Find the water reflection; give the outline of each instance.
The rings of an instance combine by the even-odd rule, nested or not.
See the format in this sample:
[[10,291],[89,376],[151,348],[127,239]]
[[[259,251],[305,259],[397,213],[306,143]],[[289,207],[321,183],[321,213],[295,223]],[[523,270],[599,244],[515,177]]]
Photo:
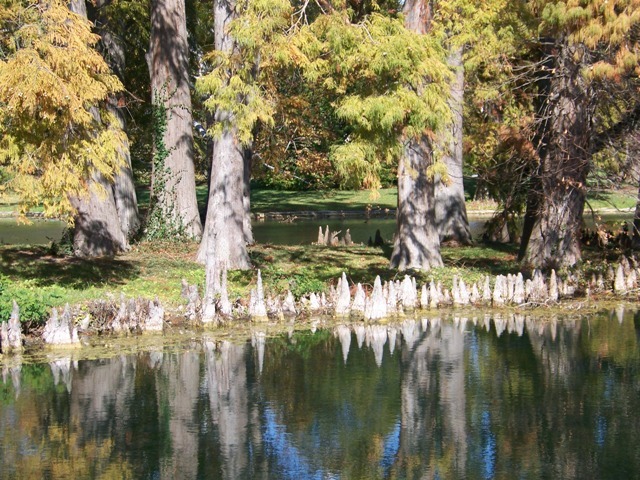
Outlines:
[[247,342],[235,342],[208,337],[189,342],[180,350],[149,352],[90,361],[53,357],[40,364],[3,363],[0,390],[0,478],[213,478],[230,479],[253,478],[638,478],[640,471],[638,413],[640,406],[640,314],[620,309],[599,317],[539,318],[513,314],[407,319],[396,325],[340,325],[311,332],[292,332],[270,339],[264,330],[256,330]]

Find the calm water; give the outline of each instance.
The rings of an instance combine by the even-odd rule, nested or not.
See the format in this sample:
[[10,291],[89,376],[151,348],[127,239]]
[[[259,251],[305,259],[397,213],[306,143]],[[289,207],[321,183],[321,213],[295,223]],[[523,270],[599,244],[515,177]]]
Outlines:
[[[325,229],[327,225],[332,232],[339,231],[341,239],[348,228],[355,243],[367,243],[369,238],[374,238],[376,230],[380,230],[384,240],[391,241],[394,235],[396,223],[394,217],[381,219],[377,218],[367,219],[335,219],[313,220],[302,219],[289,223],[282,223],[273,221],[253,222],[253,231],[256,242],[264,244],[307,245],[317,241],[319,227]],[[55,221],[36,220],[30,225],[18,225],[14,219],[0,219],[0,244],[49,244],[52,240],[59,241],[62,235],[64,223]],[[470,216],[470,229],[474,238],[480,238],[484,230],[484,224],[490,218],[486,216]],[[633,213],[627,214],[613,214],[603,215],[603,221],[612,224],[632,220]],[[587,225],[592,225],[590,219],[586,218]]]
[[0,393],[0,479],[55,478],[246,479],[415,479],[640,479],[640,313],[619,311],[590,317],[532,319],[518,316],[408,320],[396,326],[332,326],[312,332],[298,332],[267,338],[258,330],[245,343],[193,336],[180,347],[96,360],[80,360],[53,354],[43,363],[4,365]]

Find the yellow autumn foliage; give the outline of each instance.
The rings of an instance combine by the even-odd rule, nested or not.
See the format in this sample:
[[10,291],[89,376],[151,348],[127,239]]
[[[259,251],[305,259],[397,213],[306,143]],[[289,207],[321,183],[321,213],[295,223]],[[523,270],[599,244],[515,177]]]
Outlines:
[[94,49],[100,37],[92,33],[90,22],[69,10],[67,2],[59,0],[36,1],[4,0],[0,7],[0,28],[4,29],[0,43],[0,165],[9,181],[0,188],[19,196],[21,215],[40,203],[46,216],[66,218],[71,223],[74,211],[70,198],[86,195],[88,180],[98,172],[110,180],[120,166],[121,158],[117,152],[124,140],[122,132],[108,113],[99,110],[100,104],[110,95],[123,89],[121,83],[110,71],[102,56]]

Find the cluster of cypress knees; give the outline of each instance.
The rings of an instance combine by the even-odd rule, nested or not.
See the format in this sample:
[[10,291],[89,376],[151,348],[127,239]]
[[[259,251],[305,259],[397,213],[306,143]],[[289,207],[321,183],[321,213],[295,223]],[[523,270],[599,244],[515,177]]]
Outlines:
[[[522,274],[491,277],[485,276],[483,282],[468,284],[463,279],[454,277],[451,288],[446,288],[439,282],[431,281],[418,289],[415,278],[406,275],[403,280],[382,282],[378,275],[368,293],[362,284],[350,285],[345,272],[335,285],[330,286],[329,293],[312,293],[304,296],[297,301],[289,290],[284,297],[265,296],[261,274],[258,270],[256,286],[251,292],[248,302],[240,300],[233,303],[229,300],[226,285],[226,272],[222,273],[221,289],[210,306],[200,296],[198,286],[182,281],[182,295],[188,302],[181,314],[188,321],[203,324],[217,324],[233,319],[247,319],[258,322],[262,321],[292,319],[300,315],[329,315],[342,320],[349,319],[369,322],[401,317],[415,311],[445,307],[483,306],[490,307],[539,305],[552,304],[563,298],[571,298],[579,294],[588,296],[592,293],[612,292],[618,295],[625,295],[637,291],[640,277],[640,265],[632,258],[622,257],[615,270],[611,265],[604,274],[594,275],[580,286],[577,278],[571,274],[562,280],[553,269],[547,277],[537,270],[526,281]],[[91,304],[83,319],[78,322],[68,304],[61,312],[54,308],[42,331],[42,342],[46,345],[80,345],[82,333],[125,333],[162,332],[165,325],[165,309],[157,299],[126,299],[123,295],[119,302],[103,300]],[[2,323],[0,331],[0,352],[4,354],[23,351],[24,339],[18,306],[14,301],[13,311],[9,321]]]

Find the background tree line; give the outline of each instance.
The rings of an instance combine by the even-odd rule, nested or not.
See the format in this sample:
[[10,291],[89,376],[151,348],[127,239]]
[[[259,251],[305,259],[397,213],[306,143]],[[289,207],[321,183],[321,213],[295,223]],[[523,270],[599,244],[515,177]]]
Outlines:
[[[43,203],[46,215],[65,217],[73,227],[74,252],[81,256],[113,255],[127,248],[133,237],[202,239],[198,259],[207,264],[208,283],[215,292],[221,270],[251,267],[246,246],[252,243],[249,194],[252,178],[270,186],[302,188],[375,188],[392,183],[398,187],[398,214],[391,266],[401,270],[441,266],[440,241],[471,242],[464,203],[463,171],[476,173],[482,189],[502,206],[491,223],[493,240],[520,240],[520,256],[525,266],[544,268],[572,266],[581,259],[580,234],[589,174],[597,169],[618,175],[634,170],[637,146],[640,0],[489,1],[478,4],[460,1],[282,0],[72,0],[3,0],[0,4],[0,109],[2,188],[20,195],[22,212]],[[209,182],[207,213],[198,210],[195,192],[196,178]],[[134,182],[149,185],[150,205],[141,220]],[[522,230],[512,219],[524,217]]]

